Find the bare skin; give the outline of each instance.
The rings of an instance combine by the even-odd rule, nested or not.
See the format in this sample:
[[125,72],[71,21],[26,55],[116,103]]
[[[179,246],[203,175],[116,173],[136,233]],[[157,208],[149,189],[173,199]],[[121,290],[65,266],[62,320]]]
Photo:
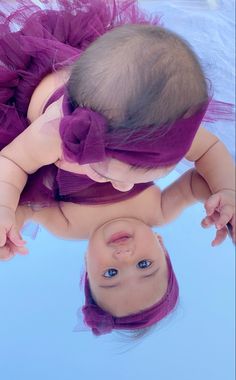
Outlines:
[[[190,170],[161,192],[157,186],[152,186],[133,198],[115,204],[91,206],[60,202],[54,206],[35,211],[26,206],[19,206],[16,213],[17,225],[19,230],[26,220],[31,219],[43,225],[55,235],[69,239],[87,239],[89,242],[86,254],[86,265],[93,297],[100,306],[115,316],[123,316],[138,312],[151,306],[160,300],[166,291],[168,275],[165,250],[160,236],[152,231],[152,226],[160,226],[167,223],[176,218],[183,209],[199,200],[203,201],[209,197],[210,190],[205,181],[194,170]],[[5,260],[13,257],[16,251],[22,254],[26,253],[25,247],[18,247],[10,241],[0,250],[0,259]],[[217,232],[214,242],[218,244],[225,239],[227,232],[226,228]]]
[[[15,213],[21,193],[26,183],[28,174],[33,173],[43,166],[49,164],[54,164],[62,169],[86,175],[98,182],[110,181],[115,188],[121,191],[126,191],[132,188],[135,183],[146,182],[159,178],[167,174],[173,167],[156,169],[146,172],[140,169],[132,171],[129,165],[123,163],[113,159],[91,165],[80,165],[64,161],[59,132],[59,124],[62,113],[62,98],[50,105],[44,114],[41,114],[43,107],[51,94],[65,82],[70,73],[65,70],[60,73],[49,74],[34,91],[29,107],[28,116],[32,124],[10,144],[1,151],[0,156],[0,236],[0,247],[4,247],[8,238],[14,244],[21,246],[22,242],[15,221]],[[200,127],[186,157],[190,161],[194,161],[197,170],[207,182],[213,195],[205,204],[207,216],[204,222],[206,226],[213,222],[220,231],[230,222],[232,229],[232,238],[235,243],[235,169],[233,161],[224,145],[213,135]],[[217,216],[213,218],[215,212]]]

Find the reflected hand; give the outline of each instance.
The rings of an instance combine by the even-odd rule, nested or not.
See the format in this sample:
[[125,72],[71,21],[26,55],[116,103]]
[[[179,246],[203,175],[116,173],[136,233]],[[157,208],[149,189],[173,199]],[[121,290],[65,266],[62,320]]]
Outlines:
[[10,241],[8,239],[4,247],[0,247],[0,261],[7,261],[13,258],[17,253],[22,255],[26,255],[28,253],[28,249],[24,246],[18,247]]
[[213,246],[221,244],[225,239],[228,233],[235,244],[236,239],[235,234],[235,191],[231,190],[222,190],[217,193],[212,195],[205,203],[205,207],[207,215],[202,222],[202,227],[206,228],[214,224],[217,229],[216,237],[212,243]]
[[[225,226],[222,228],[217,230],[216,233],[215,237],[211,244],[213,247],[221,244],[226,238],[228,234],[228,230],[226,226]],[[216,212],[210,216],[206,216],[202,221],[201,224],[203,228],[208,228],[215,224],[219,218],[219,214]]]
[[19,233],[19,230],[16,223],[16,216],[14,210],[13,210],[7,207],[1,206],[0,207],[0,248],[2,248],[6,245],[7,241],[10,241],[14,246],[19,247],[23,247],[25,243],[21,237]]

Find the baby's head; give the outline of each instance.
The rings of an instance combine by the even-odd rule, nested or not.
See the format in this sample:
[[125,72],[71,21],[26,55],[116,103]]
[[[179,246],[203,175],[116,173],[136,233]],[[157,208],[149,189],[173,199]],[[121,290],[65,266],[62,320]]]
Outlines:
[[109,121],[110,128],[135,128],[154,125],[159,126],[172,122],[184,116],[195,112],[198,107],[208,99],[207,83],[197,57],[188,44],[183,38],[164,28],[150,25],[126,25],[115,28],[98,38],[84,53],[74,66],[68,85],[69,95],[74,104],[90,108],[104,115]]
[[[97,163],[96,172],[104,172],[104,158],[116,159],[120,162],[147,169],[156,169],[167,170],[177,164],[188,151],[205,112],[209,96],[206,79],[196,56],[188,44],[183,39],[172,32],[161,27],[146,25],[126,25],[111,30],[100,37],[90,45],[73,67],[67,89],[70,102],[78,112],[79,118],[78,123],[73,122],[73,130],[69,136],[69,144],[73,140],[73,149],[86,135],[86,141],[81,147],[82,151],[77,156],[69,151],[67,156],[83,165]],[[67,120],[62,128],[65,133],[70,133]],[[94,174],[89,173],[90,166],[85,174],[94,180]],[[77,130],[79,124],[83,126],[83,133]],[[114,178],[110,169],[106,177]],[[159,177],[152,173],[152,180]],[[142,177],[138,182],[144,182]],[[95,181],[100,182],[96,177]]]
[[174,307],[178,298],[178,285],[167,253],[164,247],[160,236],[154,233],[149,226],[139,220],[131,218],[121,218],[109,222],[99,227],[93,234],[90,240],[86,257],[87,274],[85,280],[85,290],[86,302],[83,309],[85,322],[91,327],[93,332],[97,335],[109,332],[113,329],[128,330],[136,330],[151,326],[165,317]]

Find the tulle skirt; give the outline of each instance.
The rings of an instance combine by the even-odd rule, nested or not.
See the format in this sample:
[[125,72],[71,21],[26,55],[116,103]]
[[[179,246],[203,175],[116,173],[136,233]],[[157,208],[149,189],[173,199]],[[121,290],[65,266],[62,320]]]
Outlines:
[[[0,5],[0,150],[10,143],[13,139],[28,127],[27,112],[30,100],[34,90],[41,80],[49,73],[72,64],[80,55],[94,40],[114,27],[128,23],[150,23],[155,24],[159,23],[159,18],[145,15],[137,6],[137,1],[133,0],[66,0],[50,1],[44,0],[38,1],[39,6],[29,0],[17,0],[13,2],[1,0]],[[30,177],[21,198],[21,203],[32,202],[47,204],[58,198],[58,190],[56,180],[58,172],[54,165],[50,165],[41,169]]]
[[[94,40],[114,27],[129,23],[145,23],[160,24],[160,19],[158,15],[154,17],[147,15],[137,7],[137,0],[60,0],[56,1],[42,0],[37,1],[38,5],[29,0],[18,0],[14,1],[0,0],[0,150],[8,144],[29,125],[27,114],[29,103],[34,90],[44,76],[63,67],[71,65]],[[62,200],[84,203],[89,203],[89,190],[85,191],[84,180],[74,175],[69,178],[67,174],[59,171],[53,164],[40,169],[34,174],[30,176],[21,198],[20,203],[28,202],[43,205],[51,204],[55,200]],[[64,177],[72,182],[74,194],[60,196],[60,185]],[[118,195],[99,184],[99,197],[103,192],[107,203],[121,199]],[[225,132],[228,136],[229,127],[225,125],[220,125],[220,138]],[[94,186],[91,195],[91,201],[100,203],[94,195],[97,190]],[[182,161],[179,168],[180,173],[189,167]],[[209,128],[214,133],[215,126],[209,124]],[[81,190],[84,196],[74,196]],[[92,184],[86,184],[87,188],[92,190]],[[101,199],[101,203],[105,202]]]

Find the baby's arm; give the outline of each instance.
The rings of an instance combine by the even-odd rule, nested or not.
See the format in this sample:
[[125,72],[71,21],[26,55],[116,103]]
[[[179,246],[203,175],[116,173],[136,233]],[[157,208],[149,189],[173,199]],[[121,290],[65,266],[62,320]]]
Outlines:
[[216,227],[220,229],[227,223],[231,223],[232,229],[231,233],[234,243],[235,241],[235,165],[229,153],[223,143],[215,136],[203,128],[200,128],[186,157],[189,160],[195,162],[195,166],[198,172],[207,182],[213,195],[206,201],[205,206],[207,214],[210,218],[216,211],[219,215],[215,220]]
[[235,190],[235,166],[233,160],[230,155],[224,144],[214,135],[201,127],[198,131],[195,137],[191,147],[189,151],[186,156],[186,159],[190,161],[194,161],[196,169],[203,177],[207,182],[210,188],[212,193],[216,193],[224,189]]
[[[71,227],[69,222],[64,214],[59,202],[54,204],[56,205],[49,207],[47,207],[34,211],[28,206],[18,206],[16,212],[16,226],[19,231],[28,220],[34,221],[42,225],[53,234],[62,238],[76,238],[71,232]],[[18,246],[8,239],[4,247],[0,247],[0,260],[8,260],[15,256],[16,253],[23,254],[28,253],[27,248],[22,246],[20,247]]]
[[26,183],[28,174],[33,173],[42,166],[56,162],[61,155],[61,142],[58,130],[59,118],[53,121],[55,117],[55,109],[56,105],[53,105],[46,114],[42,115],[34,122],[22,133],[0,152],[0,246],[4,246],[7,238],[16,244],[21,244],[21,240],[15,227],[15,211],[19,201],[20,195]]
[[[15,256],[16,252],[17,253],[24,255],[28,253],[28,251],[26,247],[22,245],[18,245],[13,242],[8,238],[7,237],[6,244],[2,247],[0,247],[0,259],[1,261],[5,261],[10,259]],[[18,231],[20,231],[26,221],[31,218],[32,211],[29,207],[25,206],[18,206],[15,215],[15,226]]]
[[[71,232],[71,226],[70,222],[65,215],[61,206],[60,202],[54,204],[55,205],[37,210],[32,212],[30,219],[42,225],[49,231],[53,234],[61,238],[77,238],[71,235],[70,230]],[[76,204],[72,205],[76,208]]]
[[210,190],[205,180],[199,175],[195,169],[191,169],[186,172],[161,192],[161,206],[163,218],[163,224],[169,223],[170,221],[174,219],[187,207],[199,201],[203,201],[208,198],[211,194]]
[[[161,209],[163,218],[162,223],[165,224],[176,218],[184,209],[194,203],[199,201],[203,202],[210,197],[211,193],[209,187],[204,179],[200,176],[196,170],[192,169],[183,174],[183,175],[168,187],[162,191],[161,196]],[[212,243],[213,246],[220,244],[227,236],[227,229],[225,225],[224,227],[219,230],[217,230],[215,238]]]

